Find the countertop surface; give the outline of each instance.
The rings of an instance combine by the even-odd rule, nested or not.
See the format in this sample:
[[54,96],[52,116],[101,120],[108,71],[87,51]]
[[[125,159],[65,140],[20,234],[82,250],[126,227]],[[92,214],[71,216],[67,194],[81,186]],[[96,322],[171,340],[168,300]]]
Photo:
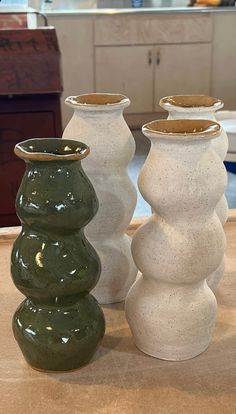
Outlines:
[[119,8],[93,9],[59,9],[51,10],[43,9],[39,11],[42,13],[48,15],[102,15],[114,15],[129,14],[133,15],[138,14],[180,14],[203,13],[230,13],[236,11],[236,7],[177,7],[147,8],[143,7],[141,8],[127,8],[123,9]]
[[49,15],[74,15],[78,14],[87,15],[112,15],[129,14],[133,15],[148,14],[173,14],[180,13],[184,14],[201,13],[230,13],[236,11],[236,6],[232,7],[221,7],[199,6],[189,7],[190,0],[143,0],[143,5],[139,7],[132,7],[132,0],[44,0],[44,2],[39,0],[32,0],[31,4],[38,6],[41,4],[41,8],[21,7],[8,7],[0,4],[0,12],[16,12],[31,12],[38,11],[41,13]]
[[173,6],[171,7],[146,7],[132,8],[128,7],[124,8],[118,8],[114,7],[108,8],[79,8],[75,7],[67,8],[52,8],[46,7],[38,10],[33,8],[22,9],[20,10],[16,8],[0,8],[0,13],[33,13],[37,12],[50,16],[75,15],[108,15],[106,16],[115,15],[133,15],[152,14],[150,15],[159,14],[189,14],[212,13],[229,13],[236,12],[236,7],[177,7]]
[[190,0],[143,0],[141,7],[132,7],[132,0],[52,0],[43,2],[42,11],[47,14],[109,14],[107,15],[116,14],[131,14],[154,13],[182,13],[229,12],[235,11],[236,7],[203,7],[199,6],[195,7],[188,7]]
[[[218,302],[218,315],[213,339],[208,349],[202,354],[194,359],[182,362],[168,362],[149,357],[138,350],[135,346],[124,314],[123,303],[104,307],[107,327],[105,336],[91,363],[77,371],[66,373],[53,374],[34,371],[26,363],[12,335],[11,326],[12,315],[23,298],[12,283],[9,270],[12,239],[18,229],[0,229],[0,264],[1,278],[0,301],[0,324],[1,328],[0,347],[0,413],[6,414],[109,414],[236,414],[236,310],[235,295],[236,273],[236,216],[235,211],[225,226],[227,240],[226,263],[226,273],[216,294]],[[137,223],[131,227],[135,228]]]

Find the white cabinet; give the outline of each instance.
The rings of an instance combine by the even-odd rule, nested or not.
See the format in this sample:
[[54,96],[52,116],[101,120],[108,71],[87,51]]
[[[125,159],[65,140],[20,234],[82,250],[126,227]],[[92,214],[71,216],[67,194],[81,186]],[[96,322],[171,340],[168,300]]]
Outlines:
[[236,109],[236,55],[233,43],[230,39],[234,39],[236,34],[235,13],[195,13],[162,14],[154,13],[133,13],[98,15],[84,15],[68,14],[48,15],[49,23],[56,26],[62,57],[62,69],[64,88],[62,103],[63,125],[67,123],[72,113],[71,109],[64,105],[63,101],[66,96],[73,94],[87,93],[97,91],[107,91],[124,93],[131,98],[132,104],[129,108],[129,119],[141,124],[155,116],[154,112],[160,112],[158,104],[160,98],[165,95],[181,93],[207,93],[225,100],[225,109]]
[[94,32],[94,42],[96,46],[129,45],[166,44],[166,43],[173,44],[211,42],[213,28],[211,15],[208,13],[195,13],[160,14],[152,13],[134,14],[136,13],[122,14],[114,14],[96,16]]
[[212,95],[221,98],[225,104],[224,109],[236,110],[236,31],[236,12],[230,13],[216,13],[214,16],[214,27],[213,48],[212,71]]
[[95,58],[95,86],[97,92],[111,92],[122,93],[128,96],[131,100],[131,105],[129,109],[129,113],[149,113],[162,110],[158,104],[161,97],[172,94],[210,94],[211,47],[211,43],[198,43],[196,44],[185,44],[181,45],[173,44],[154,46],[110,46],[96,47]]
[[154,75],[155,79],[154,88],[154,110],[160,112],[159,101],[162,97],[174,94],[210,94],[211,55],[211,44],[207,43],[206,44],[200,43],[199,44],[165,45],[155,47],[155,50],[153,62],[155,66]]
[[211,56],[211,47],[213,28],[211,15],[207,13],[195,14],[169,14],[163,15],[153,14],[109,16],[97,16],[95,20],[94,31],[95,63],[95,88],[97,92],[119,92],[128,96],[132,100],[128,112],[132,114],[144,114],[162,111],[158,104],[161,97],[172,94],[195,94],[199,93],[210,94]]
[[153,112],[153,46],[116,46],[114,47],[96,47],[95,58],[95,82],[96,92],[106,92],[121,93],[127,95],[131,100],[131,105],[126,112],[134,113]]
[[144,114],[162,111],[158,104],[161,97],[172,94],[210,94],[211,60],[211,48],[213,28],[211,15],[207,13],[195,14],[170,14],[162,15],[154,14],[97,16],[95,20],[94,33],[95,61],[95,88],[97,92],[101,91],[123,93],[131,99],[131,105],[127,112],[131,114]]

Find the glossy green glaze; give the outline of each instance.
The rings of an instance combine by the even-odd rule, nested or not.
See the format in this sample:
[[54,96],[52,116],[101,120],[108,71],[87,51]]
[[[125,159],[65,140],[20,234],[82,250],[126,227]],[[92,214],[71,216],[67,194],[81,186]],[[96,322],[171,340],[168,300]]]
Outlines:
[[16,204],[17,213],[22,223],[22,230],[13,247],[12,254],[12,275],[15,285],[27,298],[18,308],[13,319],[13,332],[25,358],[34,367],[42,370],[63,371],[79,368],[90,360],[104,334],[105,327],[104,316],[96,300],[89,292],[97,283],[100,272],[100,261],[95,251],[84,236],[83,228],[94,216],[98,208],[98,202],[93,187],[82,169],[80,160],[88,154],[89,150],[87,146],[76,141],[55,139],[33,139],[16,145],[15,153],[26,161],[26,171],[17,195]]

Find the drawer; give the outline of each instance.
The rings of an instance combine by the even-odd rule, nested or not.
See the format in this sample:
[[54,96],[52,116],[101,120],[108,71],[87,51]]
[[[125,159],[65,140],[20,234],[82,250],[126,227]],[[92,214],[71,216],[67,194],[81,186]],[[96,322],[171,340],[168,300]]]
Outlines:
[[99,45],[103,46],[110,45],[157,44],[211,42],[212,38],[212,18],[209,13],[193,14],[180,14],[170,15],[164,14],[160,15],[154,14],[130,15],[96,16],[95,25],[95,45]]

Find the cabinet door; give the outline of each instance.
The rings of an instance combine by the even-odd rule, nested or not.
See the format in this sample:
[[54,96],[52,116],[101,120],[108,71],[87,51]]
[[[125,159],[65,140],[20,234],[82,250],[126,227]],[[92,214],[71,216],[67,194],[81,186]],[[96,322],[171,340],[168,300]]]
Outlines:
[[20,224],[15,212],[15,198],[25,170],[25,162],[14,155],[14,148],[15,144],[26,139],[36,137],[50,137],[54,135],[54,128],[53,113],[44,111],[40,113],[34,112],[30,113],[0,114],[0,192],[3,196],[0,201],[0,227],[16,225]]
[[200,44],[168,45],[156,46],[155,49],[154,59],[155,69],[155,92],[154,99],[155,111],[160,111],[161,109],[158,104],[160,99],[165,96],[177,94],[210,94],[210,88],[211,56],[211,44],[198,43]]
[[220,98],[224,103],[224,109],[235,110],[236,106],[236,52],[235,42],[236,36],[236,15],[233,13],[221,13],[218,17],[218,12],[214,17],[214,29],[213,48],[212,71],[212,95]]
[[103,92],[120,93],[125,95],[131,99],[131,105],[126,112],[137,113],[153,112],[153,46],[118,46],[116,47],[96,47],[95,64],[96,71],[95,76],[96,92]]

